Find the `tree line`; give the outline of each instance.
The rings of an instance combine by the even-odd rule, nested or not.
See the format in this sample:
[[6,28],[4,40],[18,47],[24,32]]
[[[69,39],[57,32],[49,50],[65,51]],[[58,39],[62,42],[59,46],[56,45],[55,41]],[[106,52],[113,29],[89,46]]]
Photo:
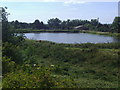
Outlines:
[[75,28],[73,27],[80,26],[80,25],[86,27],[90,30],[98,31],[107,32],[120,32],[118,28],[119,28],[120,24],[119,21],[120,23],[120,17],[115,17],[112,24],[104,24],[100,23],[97,19],[91,19],[91,21],[85,20],[81,20],[77,19],[71,20],[69,19],[65,21],[65,20],[63,21],[57,18],[53,18],[48,20],[47,24],[43,23],[43,21],[39,21],[38,19],[33,22],[34,23],[19,22],[18,20],[10,22],[9,23],[13,26],[14,26],[15,29],[38,29],[36,30],[43,29],[48,29],[57,30],[55,29],[59,30],[57,29],[62,30],[67,30],[65,29],[70,30]]

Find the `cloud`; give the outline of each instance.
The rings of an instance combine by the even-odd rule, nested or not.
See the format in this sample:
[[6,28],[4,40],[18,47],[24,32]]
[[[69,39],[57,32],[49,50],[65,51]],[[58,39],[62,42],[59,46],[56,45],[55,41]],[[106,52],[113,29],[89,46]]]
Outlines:
[[62,2],[66,4],[76,4],[80,3],[93,2],[119,2],[119,0],[1,0],[1,2]]

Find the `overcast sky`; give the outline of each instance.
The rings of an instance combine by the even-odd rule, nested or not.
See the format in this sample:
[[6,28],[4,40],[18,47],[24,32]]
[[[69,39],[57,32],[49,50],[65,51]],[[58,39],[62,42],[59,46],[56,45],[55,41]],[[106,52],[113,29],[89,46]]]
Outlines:
[[[117,0],[114,0],[114,3],[113,0],[104,0],[104,2],[98,2],[95,0],[90,0],[95,2],[88,2],[88,0],[38,0],[34,0],[34,2],[31,1],[33,0],[29,0],[29,2],[24,2],[21,0],[21,2],[2,2],[2,5],[3,7],[6,6],[8,7],[8,10],[6,10],[10,13],[9,20],[10,21],[17,20],[21,22],[34,22],[35,19],[40,19],[38,20],[45,22],[43,23],[47,23],[48,19],[52,18],[56,18],[56,17],[62,20],[72,19],[76,19],[89,20],[94,19],[99,17],[101,23],[112,23],[112,20],[113,22],[115,16],[118,16],[118,4]],[[10,1],[12,0],[7,0]],[[112,2],[107,2],[110,1]]]

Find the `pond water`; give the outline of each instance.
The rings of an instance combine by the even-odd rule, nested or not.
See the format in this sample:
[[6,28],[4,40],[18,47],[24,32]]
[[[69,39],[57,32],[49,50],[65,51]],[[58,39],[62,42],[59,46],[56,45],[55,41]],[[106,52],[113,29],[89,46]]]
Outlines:
[[84,33],[24,33],[24,34],[28,39],[39,40],[43,40],[50,41],[58,43],[69,43],[71,44],[74,43],[72,44],[77,43],[106,43],[117,42],[117,40],[113,37],[101,35],[92,34]]

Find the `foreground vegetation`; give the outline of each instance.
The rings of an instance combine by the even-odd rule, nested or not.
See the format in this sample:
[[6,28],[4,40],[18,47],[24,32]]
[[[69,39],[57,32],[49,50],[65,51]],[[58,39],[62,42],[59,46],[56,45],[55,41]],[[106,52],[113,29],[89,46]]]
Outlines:
[[8,55],[3,57],[3,69],[4,67],[3,76],[4,74],[3,81],[3,88],[72,88],[76,87],[83,88],[118,88],[118,67],[119,69],[118,60],[118,53],[120,52],[118,48],[118,44],[114,43],[110,44],[92,44],[88,43],[84,44],[74,44],[76,45],[70,44],[58,44],[50,42],[44,41],[40,42],[32,40],[24,40],[26,41],[22,41],[19,45],[15,45],[8,43],[4,43],[4,47],[3,52],[4,55]]

